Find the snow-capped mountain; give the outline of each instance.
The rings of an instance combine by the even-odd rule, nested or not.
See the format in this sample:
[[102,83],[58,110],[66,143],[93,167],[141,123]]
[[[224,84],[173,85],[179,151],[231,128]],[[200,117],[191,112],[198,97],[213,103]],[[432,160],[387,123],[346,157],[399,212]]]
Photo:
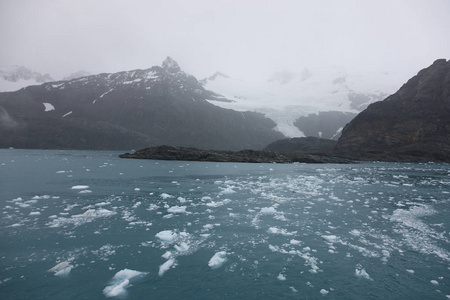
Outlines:
[[168,56],[161,66],[154,66],[148,69],[87,76],[71,80],[46,83],[39,86],[30,86],[12,93],[0,93],[0,147],[34,148],[93,149],[121,149],[140,148],[164,144],[178,146],[189,146],[210,149],[238,150],[243,149],[260,149],[284,135],[274,130],[275,123],[261,114],[253,112],[240,112],[221,108],[210,103],[206,99],[218,102],[222,97],[213,92],[206,90],[195,77],[182,71],[176,62]]
[[68,76],[67,76],[62,79],[66,81],[75,79],[88,76],[93,74],[86,71],[78,71],[73,73],[72,73]]
[[49,74],[42,74],[22,66],[12,66],[10,67],[0,67],[0,92],[15,91],[27,86],[34,85],[38,85],[47,82],[54,81]]
[[[343,126],[371,103],[382,100],[397,90],[405,80],[397,74],[379,73],[367,73],[363,74],[345,72],[341,69],[317,70],[311,70],[306,68],[299,72],[284,71],[275,73],[265,82],[239,80],[223,74],[217,73],[210,77],[202,80],[205,88],[216,92],[231,101],[211,102],[219,106],[240,111],[252,111],[261,112],[276,122],[278,130],[288,137],[301,137],[307,135],[311,135],[319,137],[337,139]],[[299,118],[314,118],[314,122],[322,123],[320,112],[333,112],[336,124],[329,124],[332,128],[326,129],[326,136],[323,130],[318,129],[314,132],[311,128],[300,127]],[[329,119],[330,113],[323,115],[323,117]]]

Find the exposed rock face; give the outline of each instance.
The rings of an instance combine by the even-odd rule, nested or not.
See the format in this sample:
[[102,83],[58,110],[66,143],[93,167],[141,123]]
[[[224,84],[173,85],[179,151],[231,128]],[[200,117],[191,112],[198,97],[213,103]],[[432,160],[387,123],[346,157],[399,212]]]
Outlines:
[[269,143],[284,137],[281,133],[274,131],[275,123],[261,114],[250,112],[239,112],[212,105],[208,100],[223,97],[205,89],[195,77],[180,70],[179,65],[172,59],[168,57],[161,66],[154,66],[148,69],[88,76],[72,80],[47,83],[37,86],[31,86],[12,93],[0,93],[0,148],[75,149],[122,150],[135,149],[164,144],[178,146],[233,150],[250,149],[260,149]]
[[303,137],[299,138],[283,139],[274,142],[270,144],[263,149],[265,151],[272,151],[282,153],[293,153],[297,152],[306,153],[330,153],[333,149],[336,144],[336,141],[332,140],[316,138],[317,137]]
[[121,158],[142,159],[165,160],[198,161],[223,162],[261,163],[291,163],[295,162],[312,163],[350,163],[350,160],[336,157],[317,155],[304,154],[298,153],[282,154],[274,152],[257,150],[226,151],[214,150],[207,150],[185,147],[161,146],[156,146],[139,150],[133,153],[127,153],[120,155]]
[[316,114],[310,114],[306,116],[303,116],[295,120],[294,125],[307,136],[313,137],[317,137],[325,139],[332,139],[337,141],[341,134],[342,130],[346,124],[352,120],[357,114],[356,113],[335,111],[324,111]]
[[335,148],[335,153],[355,158],[394,161],[439,161],[450,162],[450,62],[440,58],[429,67],[422,70],[401,87],[399,91],[380,102],[373,103],[350,122],[344,129],[342,135]]

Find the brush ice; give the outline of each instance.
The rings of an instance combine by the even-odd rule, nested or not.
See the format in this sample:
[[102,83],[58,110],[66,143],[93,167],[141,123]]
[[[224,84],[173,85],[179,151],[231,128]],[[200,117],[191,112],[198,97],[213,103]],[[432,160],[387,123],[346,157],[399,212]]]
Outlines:
[[209,260],[208,265],[210,268],[215,269],[219,268],[220,267],[226,262],[227,258],[227,252],[225,251],[221,251],[216,253],[215,253],[213,257]]
[[363,278],[368,280],[372,280],[369,275],[364,268],[362,268],[359,264],[355,270],[355,275],[358,277]]
[[161,231],[155,235],[155,236],[163,242],[169,243],[172,242],[178,238],[178,234],[170,230],[163,230],[165,231]]
[[173,206],[169,208],[168,207],[167,212],[172,213],[178,213],[178,214],[182,213],[186,213],[186,208],[188,207],[184,206]]
[[59,263],[47,271],[49,272],[53,272],[55,276],[68,276],[73,267],[68,261],[64,261],[64,262]]
[[113,297],[124,296],[126,293],[126,288],[130,287],[130,282],[134,281],[145,276],[148,272],[141,272],[133,270],[127,269],[123,269],[115,274],[111,280],[110,285],[104,288],[103,292],[106,297]]
[[70,224],[77,226],[90,222],[98,218],[107,217],[111,216],[116,214],[116,212],[105,209],[87,209],[84,213],[76,215],[72,215],[70,218],[60,217],[47,224],[50,227],[57,227],[64,226]]
[[277,212],[277,210],[273,207],[263,207],[262,209],[261,207],[260,213],[263,214],[276,214]]

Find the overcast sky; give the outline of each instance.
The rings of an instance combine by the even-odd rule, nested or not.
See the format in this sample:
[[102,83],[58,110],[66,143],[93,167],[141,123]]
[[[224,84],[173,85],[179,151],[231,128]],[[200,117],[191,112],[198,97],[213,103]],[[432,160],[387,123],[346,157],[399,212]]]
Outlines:
[[237,78],[267,78],[274,72],[283,70],[300,71],[306,67],[313,69],[339,66],[358,71],[374,70],[405,73],[409,77],[439,58],[450,59],[450,0],[294,0],[290,1],[236,0],[122,0],[0,0],[0,66],[21,65],[43,73],[49,72],[56,80],[75,71],[84,70],[96,73],[148,68],[154,65],[159,65],[166,56],[171,56],[179,63],[182,69],[200,79],[219,70]]

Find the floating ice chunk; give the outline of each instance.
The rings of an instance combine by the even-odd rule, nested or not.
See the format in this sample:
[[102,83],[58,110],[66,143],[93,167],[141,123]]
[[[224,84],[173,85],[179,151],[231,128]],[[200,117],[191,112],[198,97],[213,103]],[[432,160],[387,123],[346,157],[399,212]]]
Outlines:
[[155,236],[163,242],[168,243],[172,242],[178,238],[178,234],[170,230],[165,230],[156,234]]
[[369,280],[372,280],[369,275],[362,266],[358,265],[357,264],[357,268],[355,270],[355,274],[358,278],[359,277]]
[[362,233],[358,230],[354,229],[351,231],[350,230],[350,234],[354,235],[355,236],[360,236],[361,234]]
[[297,232],[298,231],[289,232],[285,229],[280,229],[276,227],[271,227],[268,229],[268,233],[276,234],[280,234],[286,236],[291,236],[296,234]]
[[73,267],[72,265],[68,265],[67,267],[56,272],[55,273],[54,275],[57,276],[68,276],[70,273]]
[[291,239],[290,242],[291,245],[299,245],[301,242],[297,240],[293,239]]
[[137,191],[140,191],[140,188],[136,188],[133,190]]
[[72,186],[71,189],[82,190],[87,189],[90,187],[87,185],[74,185],[76,186]]
[[430,282],[434,285],[439,285],[439,282],[435,280],[431,280]]
[[227,259],[227,255],[226,251],[221,251],[216,253],[215,253],[213,257],[209,260],[208,265],[210,267],[213,269],[216,269],[220,267],[225,263]]
[[219,193],[222,194],[232,194],[237,192],[235,191],[234,191],[232,187],[226,187],[228,188],[223,188],[221,192]]
[[153,204],[150,204],[148,208],[145,210],[153,211],[151,210],[155,210],[159,208],[158,205],[151,203]]
[[322,235],[322,238],[328,242],[331,243],[336,243],[338,241],[338,237],[335,235]]
[[162,193],[161,195],[160,193],[160,196],[162,199],[173,198],[175,197],[166,193]]
[[175,260],[176,259],[173,258],[169,259],[163,264],[159,267],[159,271],[158,274],[159,276],[163,276],[165,272],[169,270],[171,268],[175,266]]
[[321,289],[320,292],[322,295],[326,295],[330,292],[324,289]]
[[146,272],[141,272],[128,269],[124,269],[116,273],[110,282],[110,285],[104,288],[103,292],[106,297],[111,297],[124,296],[126,293],[126,289],[129,285],[131,280],[135,280],[141,278],[147,274]]
[[414,274],[414,270],[410,269],[407,269],[406,271],[411,274]]
[[179,244],[181,245],[175,245],[174,248],[179,252],[186,252],[188,251],[190,247],[187,243],[183,242],[181,243]]
[[188,207],[184,206],[173,206],[169,208],[168,207],[167,212],[172,213],[186,213],[186,208]]
[[77,226],[90,222],[97,218],[111,216],[116,214],[117,213],[106,209],[99,209],[97,210],[93,209],[89,209],[84,212],[84,213],[76,215],[72,215],[70,218],[66,218],[62,217],[55,219],[51,222],[47,224],[50,227],[58,227],[70,224]]
[[38,212],[30,212],[29,215],[32,216],[40,215],[42,213]]
[[64,262],[59,263],[47,271],[49,272],[53,272],[55,276],[65,276],[69,275],[70,272],[73,267],[68,261],[64,261]]
[[83,194],[92,193],[92,191],[90,190],[82,190],[78,193]]
[[286,278],[283,274],[279,273],[279,276],[278,274],[277,279],[281,281],[285,281],[286,279]]
[[275,208],[273,207],[263,207],[262,209],[261,207],[260,213],[263,214],[276,214],[277,212]]

